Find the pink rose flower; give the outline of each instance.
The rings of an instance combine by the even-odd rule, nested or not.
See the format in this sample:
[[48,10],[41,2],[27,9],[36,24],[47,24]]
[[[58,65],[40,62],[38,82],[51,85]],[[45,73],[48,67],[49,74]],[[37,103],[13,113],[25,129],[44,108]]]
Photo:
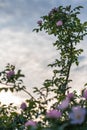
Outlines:
[[25,125],[26,127],[31,126],[36,127],[37,123],[35,121],[31,120],[30,120],[26,122]]
[[69,113],[69,116],[71,120],[71,124],[82,124],[84,122],[86,113],[86,109],[82,108],[79,106],[75,106],[74,108],[73,106],[71,113]]
[[49,16],[53,15],[54,13],[58,11],[58,8],[54,7],[56,8],[54,8],[49,12]]
[[37,23],[40,27],[42,24],[42,20],[38,20],[40,21],[37,21]]
[[62,26],[63,24],[64,23],[60,20],[58,21],[57,21],[56,25],[58,26]]
[[68,93],[67,96],[68,99],[71,100],[74,98],[74,94],[72,93]]
[[60,117],[61,117],[61,112],[56,109],[52,110],[51,110],[46,113],[46,117],[48,118],[52,118],[56,119]]
[[87,90],[84,90],[83,92],[83,96],[86,100],[87,98]]
[[69,105],[69,99],[67,98],[65,99],[61,102],[62,103],[58,105],[58,109],[63,110],[65,110]]
[[7,78],[12,78],[10,77],[14,76],[15,73],[14,70],[12,70],[7,73]]
[[20,107],[22,110],[25,110],[27,107],[26,103],[23,102]]

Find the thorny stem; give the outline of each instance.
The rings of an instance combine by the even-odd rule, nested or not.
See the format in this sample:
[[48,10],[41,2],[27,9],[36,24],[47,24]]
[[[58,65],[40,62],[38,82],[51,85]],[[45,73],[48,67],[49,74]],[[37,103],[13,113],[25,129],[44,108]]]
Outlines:
[[71,59],[69,60],[68,61],[67,66],[68,64],[68,69],[66,79],[65,84],[65,88],[67,88],[67,87],[69,76],[72,63],[72,51],[73,46],[71,41],[71,47],[70,45],[71,49],[70,53]]

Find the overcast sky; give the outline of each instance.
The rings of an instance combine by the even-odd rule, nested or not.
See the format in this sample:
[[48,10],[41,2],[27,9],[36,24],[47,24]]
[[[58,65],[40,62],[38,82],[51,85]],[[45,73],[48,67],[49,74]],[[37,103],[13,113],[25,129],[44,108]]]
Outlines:
[[[53,8],[62,5],[66,6],[67,5],[72,5],[72,7],[78,6],[80,5],[84,7],[81,11],[81,15],[79,16],[82,22],[87,21],[87,0],[0,0],[0,64],[0,70],[2,70],[7,63],[10,63],[14,65],[19,69],[21,68],[26,77],[25,80],[25,86],[26,84],[28,90],[31,91],[32,87],[36,86],[41,87],[44,81],[44,80],[51,77],[52,73],[51,69],[46,66],[50,63],[54,61],[55,56],[57,56],[57,52],[55,50],[52,45],[54,38],[44,33],[40,33],[36,34],[36,33],[31,31],[36,27],[37,27],[37,22],[40,18],[42,16],[46,14]],[[80,64],[78,68],[76,67],[72,68],[71,76],[73,80],[72,85],[73,89],[77,89],[82,88],[85,82],[87,82],[87,36],[81,43],[80,47],[84,49],[84,53],[79,57],[80,61]],[[23,101],[26,97],[23,93],[19,93],[16,95],[12,95],[9,91],[7,94],[3,92],[1,93],[0,94],[0,100],[4,102],[4,103],[11,102],[19,103],[19,102]]]

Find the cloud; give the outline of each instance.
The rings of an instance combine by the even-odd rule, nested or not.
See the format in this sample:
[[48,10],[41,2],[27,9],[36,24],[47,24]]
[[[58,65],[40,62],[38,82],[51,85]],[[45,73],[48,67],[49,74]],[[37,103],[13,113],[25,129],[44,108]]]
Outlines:
[[[51,60],[52,62],[54,58],[56,55],[55,49],[52,46],[52,38],[49,39],[49,37],[43,33],[44,34],[43,37],[41,32],[41,34],[31,33],[33,32],[29,33],[25,32],[26,31],[17,32],[13,30],[7,29],[2,29],[4,30],[0,30],[0,43],[1,41],[0,48],[0,63],[1,61],[0,68],[1,72],[2,70],[7,63],[10,63],[16,66],[17,69],[19,69],[21,68],[23,72],[26,76],[26,77],[24,80],[25,85],[26,85],[28,90],[31,91],[32,91],[32,87],[36,86],[40,86],[39,87],[43,84],[43,81],[47,78],[51,77],[52,73],[47,67],[47,64],[49,64]],[[21,97],[23,93],[21,93],[20,95]],[[28,95],[24,96],[25,97]]]
[[9,0],[7,1],[5,0],[0,2],[1,6],[0,11],[0,19],[1,19],[0,21],[1,27],[12,27],[14,29],[18,29],[25,28],[29,30],[32,26],[33,28],[33,24],[34,26],[39,18],[40,18],[41,14],[44,15],[45,15],[45,14],[48,10],[50,7],[50,2],[44,1],[38,1],[32,0],[34,1],[21,0],[17,1],[19,0]]
[[[16,66],[17,70],[21,68],[26,77],[24,80],[24,82],[27,87],[28,91],[31,91],[32,94],[32,88],[36,86],[39,87],[41,87],[45,79],[50,79],[52,75],[52,69],[47,67],[48,64],[53,62],[56,56],[57,57],[57,52],[54,47],[53,49],[52,42],[53,42],[55,38],[50,36],[48,36],[44,33],[39,33],[37,34],[33,32],[19,31],[16,32],[16,31],[9,29],[4,29],[0,31],[0,42],[3,44],[0,44],[0,58],[1,66],[0,64],[1,71],[7,63],[10,63]],[[80,62],[81,62],[79,67],[73,66],[72,70],[71,71],[71,79],[73,79],[73,81],[71,84],[72,87],[73,85],[73,89],[77,89],[78,91],[78,85],[80,89],[81,87],[82,89],[82,83],[83,85],[86,81],[86,74],[87,64],[86,57],[87,59],[86,53],[86,49],[82,55],[81,54]],[[28,97],[27,95],[22,92],[22,93],[12,95],[15,96],[19,97],[17,96],[22,97],[22,94],[24,98],[23,100]],[[86,48],[86,40],[79,46],[84,49]]]
[[34,29],[32,28],[36,26],[36,23],[40,17],[46,14],[53,8],[56,6],[64,5],[64,6],[68,5],[68,3],[75,7],[76,6],[80,4],[84,6],[84,11],[82,11],[83,15],[82,13],[81,19],[85,20],[83,19],[85,18],[86,20],[86,6],[84,2],[76,3],[78,2],[72,1],[68,2],[68,0],[64,1],[65,0],[62,0],[58,2],[55,0],[48,1],[46,0],[34,0],[30,1],[26,0],[7,0],[9,1],[4,0],[2,1],[0,1],[1,8],[0,9],[0,28],[4,28],[8,27],[9,29],[9,27],[15,30],[21,30],[23,29],[28,31]]
[[0,91],[0,101],[2,104],[6,104],[9,105],[11,103],[15,103],[13,104],[19,106],[24,100],[25,99],[21,99],[23,98],[15,95],[14,95],[10,92],[6,92],[2,91],[1,93]]
[[[0,53],[0,69],[1,71],[8,62],[15,65],[17,69],[21,68],[23,72],[26,76],[26,79],[24,79],[24,82],[30,92],[32,91],[32,87],[37,86],[39,87],[42,86],[44,80],[51,77],[52,75],[52,70],[46,66],[51,62],[51,63],[54,61],[55,57],[58,57],[58,54],[53,47],[52,44],[54,42],[55,38],[46,34],[42,32],[37,34],[35,32],[31,32],[36,25],[37,20],[42,16],[48,13],[53,7],[61,5],[66,5],[71,4],[74,8],[74,6],[79,4],[79,2],[72,1],[68,2],[68,0],[62,0],[58,2],[59,1],[53,0],[49,1],[45,0],[41,1],[42,0],[31,0],[33,1],[25,0],[1,0],[0,3]],[[73,80],[72,85],[75,88],[81,85],[82,87],[82,83],[86,81],[86,71],[85,71],[87,63],[86,58],[87,58],[86,54],[87,50],[86,51],[87,43],[86,45],[87,37],[83,43],[82,43],[80,47],[86,50],[84,52],[81,56],[80,59],[81,63],[78,69],[75,69],[75,65],[72,69],[71,76]],[[85,5],[81,15],[80,16],[81,20],[83,21],[87,19],[86,14],[87,10],[85,2],[80,1],[81,5]],[[20,97],[25,97],[26,97],[23,92],[22,94],[21,92]]]
[[79,66],[77,66],[74,64],[71,69],[70,78],[74,81],[70,83],[70,87],[71,86],[73,90],[78,90],[76,91],[81,92],[81,89],[84,89],[84,85],[87,81],[87,71],[86,73],[87,67],[87,48],[86,50],[87,46],[87,42],[85,41],[87,41],[87,37],[82,41],[81,42],[78,46],[78,48],[84,49],[83,50],[83,51],[81,55],[79,57]]

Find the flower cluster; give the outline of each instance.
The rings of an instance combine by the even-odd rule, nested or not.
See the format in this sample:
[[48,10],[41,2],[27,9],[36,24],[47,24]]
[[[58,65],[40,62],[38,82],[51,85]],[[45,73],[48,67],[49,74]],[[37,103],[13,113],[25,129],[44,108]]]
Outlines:
[[[85,104],[87,101],[86,97],[87,95],[85,95],[87,91],[87,89],[85,89],[82,94],[82,95],[79,96],[81,97],[79,102],[77,99],[78,99],[78,95],[76,93],[72,92],[70,93],[68,92],[64,99],[58,104],[57,105],[55,109],[48,110],[45,114],[44,117],[46,121],[48,121],[52,120],[56,121],[56,124],[61,121],[62,123],[66,121],[66,117],[67,119],[68,126],[71,125],[80,125],[84,124],[87,119],[86,120],[87,113],[87,109],[85,105]],[[38,126],[39,123],[33,120],[28,120],[25,124],[26,127],[30,126],[34,127]],[[23,102],[21,105],[22,110],[25,110],[26,106],[25,102],[24,104]]]

